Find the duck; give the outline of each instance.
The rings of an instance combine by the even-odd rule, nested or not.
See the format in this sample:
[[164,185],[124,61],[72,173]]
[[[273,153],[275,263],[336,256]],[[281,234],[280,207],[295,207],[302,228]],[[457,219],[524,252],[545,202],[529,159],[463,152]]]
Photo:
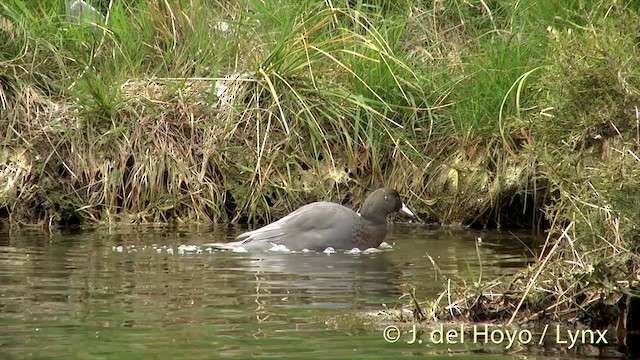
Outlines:
[[280,219],[274,222],[252,231],[245,232],[236,237],[234,242],[202,244],[204,246],[224,250],[231,250],[242,248],[247,251],[262,251],[271,249],[275,246],[284,247],[290,251],[301,251],[305,250],[321,252],[329,248],[336,250],[344,250],[377,248],[386,238],[387,232],[387,216],[392,213],[398,213],[406,217],[414,217],[413,213],[402,201],[398,192],[390,188],[379,188],[371,193],[365,200],[359,213],[340,204],[322,201],[310,203],[301,207]]

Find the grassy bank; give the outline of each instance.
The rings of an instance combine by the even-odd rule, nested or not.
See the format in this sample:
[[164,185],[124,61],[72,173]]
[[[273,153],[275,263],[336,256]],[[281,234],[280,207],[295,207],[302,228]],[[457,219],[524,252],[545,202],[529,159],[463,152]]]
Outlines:
[[[640,170],[640,66],[638,6],[609,1],[472,2],[358,1],[158,1],[95,1],[95,10],[74,15],[66,2],[10,0],[0,4],[0,130],[3,138],[0,153],[0,215],[6,224],[55,224],[107,222],[228,222],[270,220],[308,202],[324,198],[357,207],[371,189],[384,185],[397,188],[416,212],[427,221],[482,226],[524,225],[549,229],[549,237],[536,268],[514,281],[458,287],[456,311],[442,300],[431,304],[430,318],[456,317],[513,319],[517,314],[575,314],[593,305],[624,303],[637,276]],[[494,306],[507,298],[513,306]]]

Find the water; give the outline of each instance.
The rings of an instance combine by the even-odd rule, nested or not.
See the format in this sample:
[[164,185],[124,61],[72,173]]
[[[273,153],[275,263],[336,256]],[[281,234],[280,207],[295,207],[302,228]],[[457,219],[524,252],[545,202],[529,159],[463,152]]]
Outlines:
[[[533,259],[529,249],[534,241],[531,235],[463,230],[431,229],[408,225],[395,225],[390,229],[389,240],[394,249],[369,254],[311,254],[209,252],[205,250],[181,252],[180,245],[194,245],[232,239],[241,229],[226,227],[176,229],[161,227],[133,227],[107,231],[103,230],[66,231],[47,234],[37,231],[0,235],[0,356],[4,359],[127,359],[287,358],[391,358],[417,355],[466,356],[473,359],[482,346],[446,346],[388,343],[382,337],[383,324],[361,318],[361,314],[407,305],[407,283],[415,286],[418,297],[428,299],[443,291],[444,281],[436,273],[426,254],[434,259],[444,275],[454,278],[489,279],[518,270]],[[489,350],[499,358],[501,351]]]

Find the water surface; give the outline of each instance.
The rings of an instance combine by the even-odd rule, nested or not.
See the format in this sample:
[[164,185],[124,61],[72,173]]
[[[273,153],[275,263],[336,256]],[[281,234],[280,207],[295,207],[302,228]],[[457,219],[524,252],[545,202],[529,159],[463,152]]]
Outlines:
[[382,336],[383,325],[365,321],[340,322],[342,316],[402,307],[407,304],[407,284],[414,286],[419,297],[426,299],[443,291],[446,282],[437,274],[427,256],[431,256],[445,276],[457,279],[489,279],[518,270],[533,259],[529,249],[534,241],[531,235],[451,229],[430,229],[419,226],[397,224],[390,229],[389,238],[392,249],[369,254],[257,253],[210,252],[205,249],[184,246],[230,240],[243,229],[225,226],[175,229],[167,227],[128,227],[111,230],[60,231],[49,234],[37,230],[0,235],[0,350],[3,359],[39,358],[44,359],[140,359],[159,358],[202,359],[231,357],[244,358],[391,358],[416,355],[467,356],[474,359],[483,346],[454,347],[386,342]]

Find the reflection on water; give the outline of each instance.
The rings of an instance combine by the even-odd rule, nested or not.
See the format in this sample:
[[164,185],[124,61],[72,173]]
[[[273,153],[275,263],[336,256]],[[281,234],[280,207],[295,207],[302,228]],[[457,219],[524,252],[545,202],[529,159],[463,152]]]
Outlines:
[[393,249],[370,254],[252,253],[178,251],[179,246],[231,240],[242,229],[212,228],[176,229],[145,227],[100,231],[90,230],[47,234],[22,231],[17,234],[0,236],[0,349],[5,358],[92,358],[103,357],[146,358],[150,356],[191,359],[211,358],[212,354],[245,357],[273,356],[297,358],[302,357],[361,356],[384,358],[427,353],[447,353],[447,349],[399,347],[385,342],[376,326],[360,323],[337,325],[326,320],[336,315],[347,314],[407,303],[402,297],[408,283],[416,286],[418,295],[426,298],[443,290],[444,283],[437,276],[427,256],[432,257],[447,277],[483,276],[486,280],[519,269],[531,260],[532,235],[522,234],[517,241],[513,234],[452,229],[433,230],[409,225],[396,225],[390,228],[389,239]]

